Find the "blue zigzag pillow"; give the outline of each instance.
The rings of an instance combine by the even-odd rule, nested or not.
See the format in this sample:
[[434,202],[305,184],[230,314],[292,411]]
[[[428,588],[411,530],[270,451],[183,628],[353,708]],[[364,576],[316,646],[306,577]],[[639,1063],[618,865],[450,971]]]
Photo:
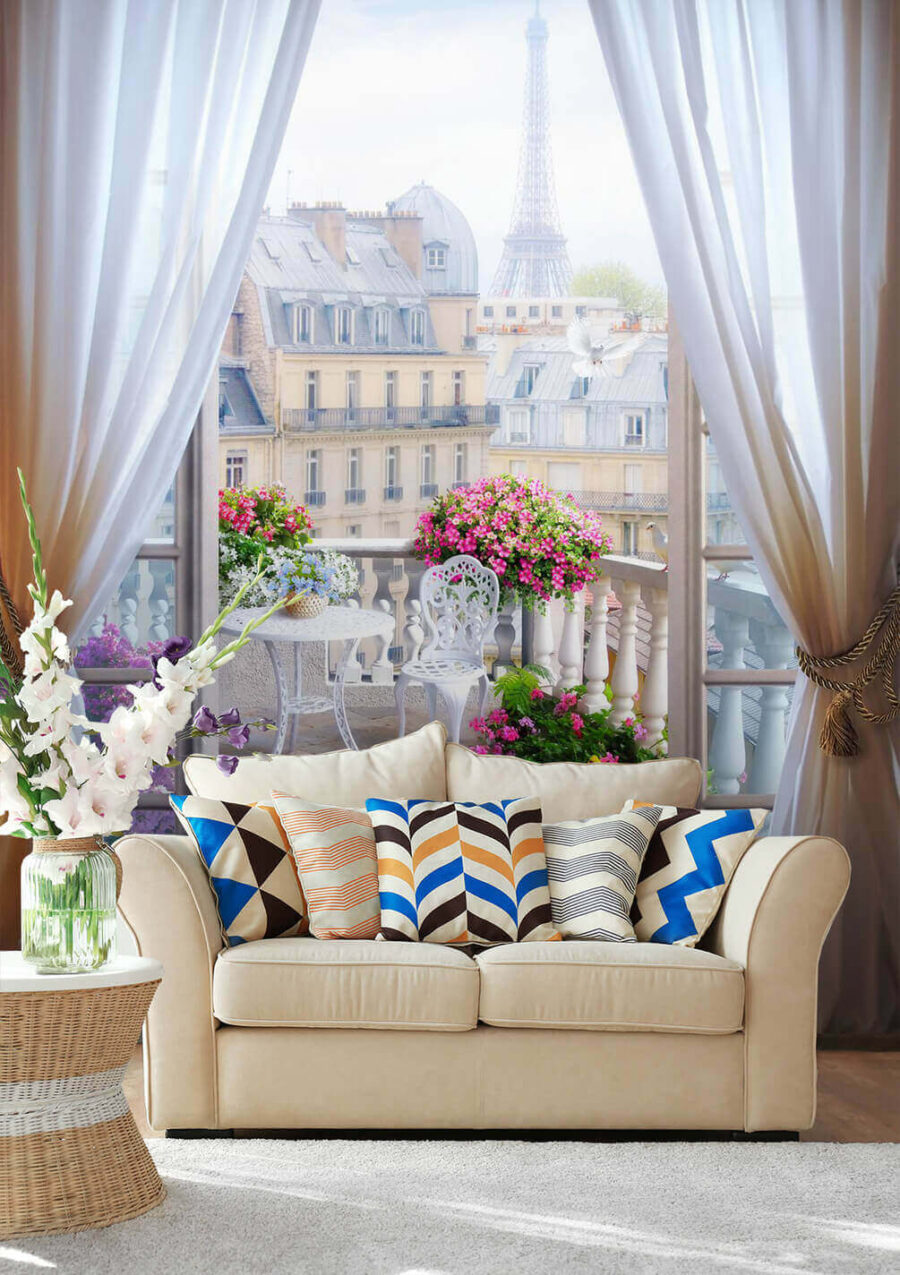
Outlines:
[[[664,806],[644,859],[631,914],[637,940],[694,947],[714,920],[731,877],[741,858],[753,841],[768,813],[765,809],[701,810]],[[648,804],[631,800],[625,803],[623,811]]]

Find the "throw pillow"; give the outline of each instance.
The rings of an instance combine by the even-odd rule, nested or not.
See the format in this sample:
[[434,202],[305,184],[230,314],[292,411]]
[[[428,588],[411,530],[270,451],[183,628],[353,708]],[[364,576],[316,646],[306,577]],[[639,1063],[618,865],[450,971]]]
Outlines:
[[620,942],[636,942],[635,933],[629,915],[633,902],[643,859],[661,814],[661,806],[642,806],[626,813],[584,820],[544,824],[543,833],[547,862],[553,920],[563,937]]
[[375,838],[371,820],[365,811],[318,805],[273,790],[272,797],[291,846],[307,901],[312,935],[320,939],[370,939],[378,936],[381,920]]
[[552,923],[539,803],[534,797],[483,803],[372,799],[365,803],[373,823],[377,846],[382,936],[387,939],[481,946],[499,943],[559,939]]
[[[664,806],[644,860],[631,913],[637,940],[694,947],[713,922],[732,875],[739,861],[754,839],[767,814],[763,809],[702,810]],[[629,800],[624,810],[639,808],[640,804]]]
[[257,803],[249,805],[197,797],[173,795],[169,798],[176,815],[193,842],[209,874],[226,940],[232,946],[252,940],[306,934],[308,923],[298,875],[278,817],[271,804]]

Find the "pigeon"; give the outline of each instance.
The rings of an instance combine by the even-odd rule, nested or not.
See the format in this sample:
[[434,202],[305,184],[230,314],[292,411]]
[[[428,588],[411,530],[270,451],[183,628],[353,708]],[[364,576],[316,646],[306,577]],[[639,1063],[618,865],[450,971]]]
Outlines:
[[599,370],[603,361],[602,357],[604,350],[604,345],[596,346],[592,344],[591,332],[588,324],[582,317],[576,317],[567,327],[567,338],[569,349],[577,357],[572,366],[575,374],[582,377],[593,377]]
[[645,524],[645,529],[651,531],[654,549],[657,554],[663,561],[668,569],[668,538],[654,522],[649,522]]

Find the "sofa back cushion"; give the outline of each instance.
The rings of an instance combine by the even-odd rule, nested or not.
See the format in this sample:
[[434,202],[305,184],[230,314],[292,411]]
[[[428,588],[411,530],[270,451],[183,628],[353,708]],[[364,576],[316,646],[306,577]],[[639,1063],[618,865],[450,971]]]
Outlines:
[[323,805],[363,808],[369,796],[404,797],[411,793],[429,800],[443,800],[446,796],[444,749],[446,734],[442,724],[435,722],[403,738],[358,751],[344,750],[321,754],[242,758],[231,777],[220,772],[213,757],[193,755],[184,762],[186,784],[193,795],[239,802],[270,801],[270,794],[274,789]]
[[619,812],[628,798],[665,805],[690,806],[698,800],[701,781],[701,765],[694,759],[668,759],[631,765],[562,762],[536,763],[512,757],[475,755],[470,749],[452,743],[447,745],[447,799],[453,801],[482,801],[495,799],[498,794],[514,793],[538,797],[541,803],[544,823],[591,818]]

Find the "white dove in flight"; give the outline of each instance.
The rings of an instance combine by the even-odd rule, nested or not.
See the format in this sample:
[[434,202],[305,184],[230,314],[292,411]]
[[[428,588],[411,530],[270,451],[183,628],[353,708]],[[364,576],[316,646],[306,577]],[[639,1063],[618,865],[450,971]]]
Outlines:
[[592,345],[591,331],[588,324],[582,317],[576,317],[567,327],[567,340],[570,351],[577,357],[572,366],[575,374],[582,377],[593,377],[599,370],[603,361],[604,345]]
[[645,529],[651,531],[654,549],[657,554],[663,561],[666,565],[665,569],[668,570],[668,538],[654,522],[649,522],[645,524]]

